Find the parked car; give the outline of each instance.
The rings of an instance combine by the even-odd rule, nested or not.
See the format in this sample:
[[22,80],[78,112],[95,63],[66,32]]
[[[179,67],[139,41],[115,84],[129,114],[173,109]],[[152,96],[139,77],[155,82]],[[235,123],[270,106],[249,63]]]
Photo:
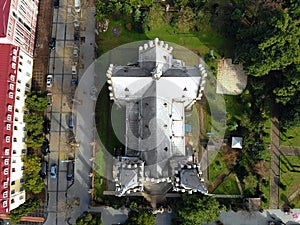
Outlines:
[[46,161],[42,161],[40,175],[43,179],[47,176],[47,162]]
[[67,165],[67,181],[72,181],[73,179],[74,167],[74,163],[72,162],[68,162]]
[[56,43],[56,38],[51,38],[50,42],[49,43],[49,48],[53,50],[55,49]]
[[59,0],[54,0],[54,8],[58,8],[59,6]]
[[48,93],[47,96],[47,100],[48,100],[47,104],[48,106],[52,106],[53,99],[52,94],[53,93]]
[[52,87],[53,85],[53,75],[49,74],[48,76],[47,74],[47,87]]
[[44,120],[43,126],[43,130],[45,134],[49,134],[50,133],[51,125],[51,121],[46,117]]
[[42,146],[42,151],[43,155],[47,156],[50,152],[49,145],[49,140],[45,138]]
[[79,33],[80,32],[76,31],[74,33],[74,40],[75,42],[79,42]]
[[58,165],[54,164],[52,165],[51,166],[50,172],[51,176],[51,179],[56,179],[57,177],[57,166]]
[[71,67],[72,73],[72,75],[77,75],[77,69],[76,65],[74,65]]
[[72,114],[69,119],[69,123],[68,123],[70,131],[71,130],[73,130],[74,126],[74,117]]

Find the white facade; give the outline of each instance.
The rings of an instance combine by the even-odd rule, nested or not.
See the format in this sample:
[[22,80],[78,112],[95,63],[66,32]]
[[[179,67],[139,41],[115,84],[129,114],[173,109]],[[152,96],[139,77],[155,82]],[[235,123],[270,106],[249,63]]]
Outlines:
[[33,66],[33,59],[21,50],[20,52],[18,69],[17,74],[16,90],[15,94],[14,115],[12,143],[11,168],[10,174],[11,190],[11,199],[10,210],[11,210],[17,207],[21,204],[25,202],[25,192],[22,187],[23,179],[23,163],[21,158],[26,154],[26,146],[25,141],[26,137],[25,124],[23,121],[24,114],[26,113],[25,104],[25,100],[26,92],[30,92],[31,81]]

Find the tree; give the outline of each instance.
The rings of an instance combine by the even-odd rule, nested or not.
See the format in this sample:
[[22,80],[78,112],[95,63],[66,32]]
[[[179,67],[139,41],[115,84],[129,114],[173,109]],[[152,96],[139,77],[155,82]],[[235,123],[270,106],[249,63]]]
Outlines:
[[180,224],[183,225],[201,225],[205,223],[211,223],[216,220],[219,216],[220,215],[220,211],[224,209],[224,207],[220,205],[216,198],[208,196],[198,196],[195,194],[191,195],[185,194],[183,196],[182,206],[178,206],[178,213],[180,220]]
[[43,111],[47,109],[47,106],[48,102],[46,94],[43,93],[39,91],[34,91],[29,93],[28,93],[25,100],[26,106],[29,110],[38,111]]
[[85,212],[76,220],[76,225],[102,225],[101,216],[101,215],[99,212],[98,214]]
[[281,104],[285,106],[289,102],[293,104],[294,101],[300,97],[299,93],[300,91],[300,65],[296,64],[291,67],[289,71],[286,71],[282,73],[282,80],[281,78],[282,83],[276,88],[272,91],[276,96],[276,102]]
[[30,191],[36,194],[40,193],[43,189],[44,187],[44,183],[42,179],[39,174],[39,173],[41,169],[41,161],[40,157],[36,156],[29,156],[29,155],[24,158],[24,173],[23,171],[25,182],[23,186],[26,191]]
[[147,24],[148,25],[150,29],[157,29],[163,25],[161,24],[165,24],[164,19],[163,20],[164,13],[163,9],[160,4],[153,4],[149,11],[148,19]]
[[22,204],[17,208],[11,211],[10,212],[9,216],[11,220],[12,224],[15,224],[22,220],[20,218],[34,211],[40,207],[40,202],[36,199],[29,199]]
[[30,113],[26,115],[25,114],[24,120],[26,124],[26,130],[31,133],[37,133],[42,134],[43,126],[44,121],[43,116],[38,115],[34,113]]
[[27,140],[26,138],[25,142],[27,146],[27,147],[38,148],[42,146],[45,138],[44,137],[42,134],[36,134],[34,133],[27,137]]
[[247,74],[255,76],[263,76],[269,74],[270,71],[275,70],[282,70],[292,63],[296,63],[299,59],[300,53],[300,48],[299,41],[300,29],[296,24],[296,22],[284,11],[276,10],[272,11],[263,11],[260,16],[260,22],[253,25],[242,28],[237,34],[238,43],[237,44],[237,51],[240,59],[244,64]]
[[150,225],[154,225],[155,223],[155,217],[151,212],[144,210],[137,211],[133,210],[131,210],[128,216],[128,218],[125,223],[125,225],[146,225],[144,224]]
[[182,32],[187,32],[193,29],[194,29],[196,23],[195,20],[195,16],[192,9],[190,7],[186,7],[181,10],[180,10],[177,22],[177,26],[179,31]]

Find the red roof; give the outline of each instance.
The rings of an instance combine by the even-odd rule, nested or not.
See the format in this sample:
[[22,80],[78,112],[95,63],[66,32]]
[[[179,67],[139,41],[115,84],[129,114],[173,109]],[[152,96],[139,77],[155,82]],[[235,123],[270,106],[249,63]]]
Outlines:
[[6,37],[7,33],[8,20],[9,16],[10,8],[11,4],[11,0],[0,0],[0,37]]
[[[7,208],[9,208],[10,202],[9,198],[10,196],[10,184],[9,180],[10,172],[10,160],[12,144],[13,121],[14,117],[14,108],[15,92],[16,86],[18,65],[19,47],[9,44],[0,44],[0,108],[0,166],[0,213],[7,213],[5,207],[3,207],[3,202],[7,201]],[[8,180],[8,184],[7,188],[4,188],[3,183]],[[7,190],[8,192],[7,197],[3,197],[3,192]],[[4,170],[6,167],[8,170],[8,174],[4,175]],[[13,98],[9,98],[9,92],[13,93]],[[6,137],[10,137],[10,141],[6,143]],[[11,126],[10,130],[7,129],[7,123]],[[5,165],[5,159],[8,159],[8,165]],[[5,154],[5,149],[9,149],[8,154]],[[10,89],[10,85],[13,85],[14,89]],[[8,115],[10,115],[12,119],[8,120]],[[12,65],[15,64],[15,68],[13,70]],[[11,110],[8,109],[9,104],[11,106]],[[15,79],[11,79],[13,75]]]

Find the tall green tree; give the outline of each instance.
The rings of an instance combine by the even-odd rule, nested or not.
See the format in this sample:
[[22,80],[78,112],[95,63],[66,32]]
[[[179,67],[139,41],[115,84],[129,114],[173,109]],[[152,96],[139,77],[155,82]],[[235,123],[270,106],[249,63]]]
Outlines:
[[76,220],[76,225],[102,225],[101,216],[101,214],[100,213],[96,214],[85,212]]
[[137,212],[137,211],[131,210],[128,216],[128,219],[126,220],[125,225],[154,225],[155,223],[155,217],[152,213],[145,210],[141,210]]
[[218,201],[213,197],[207,196],[201,196],[184,194],[182,198],[182,205],[178,207],[178,213],[180,220],[180,224],[183,225],[201,225],[205,223],[211,223],[216,220],[219,216],[221,210],[225,208],[224,207],[220,205]]
[[284,69],[290,64],[299,62],[300,52],[299,38],[300,36],[300,28],[296,25],[296,21],[291,18],[287,12],[277,9],[273,11],[264,10],[259,16],[260,17],[259,21],[253,25],[241,28],[237,34],[238,43],[237,44],[237,50],[239,58],[244,64],[247,74],[255,76],[263,76],[269,74],[270,71],[275,70],[280,70]]
[[26,106],[29,110],[38,111],[43,111],[47,109],[47,104],[48,102],[46,94],[43,93],[39,91],[34,91],[29,93],[28,93],[25,100]]
[[33,133],[37,133],[37,132],[41,134],[42,132],[44,120],[43,117],[32,112],[26,115],[25,114],[24,120],[26,124],[26,130],[29,132]]
[[11,220],[12,224],[15,224],[21,221],[21,217],[26,215],[34,211],[40,207],[40,202],[36,199],[29,199],[22,204],[17,208],[11,211],[10,212],[9,216]]
[[30,191],[36,194],[40,193],[43,189],[44,187],[44,183],[42,179],[39,174],[39,173],[41,169],[41,161],[40,157],[36,156],[29,156],[29,155],[24,158],[24,173],[23,171],[25,182],[23,186],[26,191]]
[[187,32],[193,30],[196,24],[195,16],[193,11],[190,7],[186,7],[181,10],[180,11],[178,16],[177,25],[179,31],[182,32]]

